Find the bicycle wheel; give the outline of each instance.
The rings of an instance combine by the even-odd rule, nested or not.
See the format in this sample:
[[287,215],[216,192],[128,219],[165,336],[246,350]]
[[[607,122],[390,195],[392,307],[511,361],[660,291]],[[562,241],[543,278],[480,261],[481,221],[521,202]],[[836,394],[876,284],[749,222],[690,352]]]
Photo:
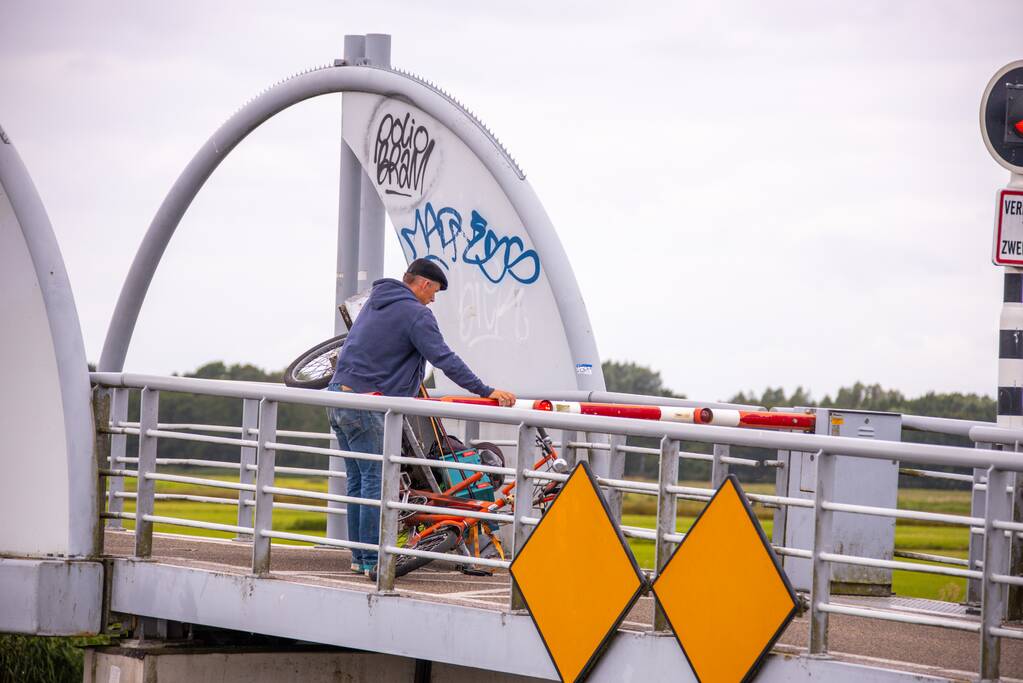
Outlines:
[[[505,461],[503,453],[499,447],[492,443],[488,442],[480,442],[475,445],[481,461],[483,465],[495,467],[505,467]],[[487,474],[495,488],[499,488],[506,483],[506,476],[502,474]]]
[[320,343],[297,357],[288,367],[284,374],[284,384],[290,387],[318,389],[322,389],[327,387],[335,371],[339,354],[348,333],[344,333]]
[[[456,546],[460,535],[453,528],[447,527],[439,530],[419,540],[412,548],[418,550],[442,553],[448,552]],[[396,559],[395,577],[401,577],[434,561],[429,558],[405,555],[398,555]]]
[[[408,510],[399,510],[398,517],[399,525],[403,525],[410,518],[415,515],[420,513],[416,511]],[[419,495],[411,496],[405,502],[416,505],[428,505],[429,501],[427,497]]]

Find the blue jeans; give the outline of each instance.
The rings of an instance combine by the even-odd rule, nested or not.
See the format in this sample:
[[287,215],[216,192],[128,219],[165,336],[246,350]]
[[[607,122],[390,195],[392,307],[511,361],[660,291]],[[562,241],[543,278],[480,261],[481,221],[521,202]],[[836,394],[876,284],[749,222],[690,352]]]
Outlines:
[[[328,416],[331,427],[338,440],[340,449],[363,453],[381,454],[383,443],[383,414],[378,412],[339,408],[328,408]],[[347,480],[347,495],[354,497],[379,500],[381,492],[381,462],[345,457]],[[379,543],[380,510],[375,507],[349,504],[347,515],[349,540],[374,544]],[[377,564],[377,552],[372,550],[352,549],[352,562],[369,570]],[[342,391],[340,384],[333,383],[328,386],[328,391]]]

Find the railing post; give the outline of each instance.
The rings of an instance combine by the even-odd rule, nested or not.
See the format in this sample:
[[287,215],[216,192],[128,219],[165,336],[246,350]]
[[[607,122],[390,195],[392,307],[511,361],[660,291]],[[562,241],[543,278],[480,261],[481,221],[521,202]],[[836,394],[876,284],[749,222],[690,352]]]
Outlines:
[[[97,386],[92,388],[91,397],[94,434],[94,458],[97,469],[109,468],[111,460],[110,453],[110,436],[104,432],[110,422],[110,417],[112,410],[112,390],[106,387]],[[97,472],[97,477],[95,481],[95,494],[99,515],[109,508],[110,502],[115,498],[108,494],[109,481],[110,477],[104,477]],[[104,545],[105,526],[101,515],[93,529],[95,547],[102,549]]]
[[[591,470],[598,478],[612,478],[611,455],[609,450],[594,447],[586,449],[586,459],[590,465]],[[585,442],[594,446],[601,444],[609,443],[609,435],[604,433],[590,432],[584,432],[584,438]],[[610,503],[610,495],[615,489],[608,489],[605,493],[605,497]]]
[[987,483],[985,521],[981,614],[980,657],[980,676],[983,681],[999,680],[1000,638],[991,634],[989,629],[1000,627],[1006,612],[1008,592],[1006,585],[991,581],[992,574],[1008,574],[1009,566],[1010,544],[1004,532],[993,527],[994,520],[1007,521],[1011,519],[1011,502],[1005,491],[1012,481],[1011,473],[991,467],[987,473]]
[[468,420],[464,422],[463,440],[467,447],[471,447],[474,441],[480,439],[480,423],[477,421]]
[[[1012,493],[1010,497],[1011,501],[1011,519],[1015,522],[1023,521],[1023,473],[1012,473],[1011,478]],[[1010,537],[1010,559],[1007,574],[1018,576],[1023,575],[1023,538],[1013,532]],[[1023,587],[1015,586],[1009,586],[1008,591],[1006,620],[1017,621],[1023,618]],[[1015,452],[1019,452],[1019,442],[1015,447]]]
[[[253,441],[253,446],[241,446],[240,451],[240,470],[239,481],[243,484],[254,484],[256,479],[255,473],[249,467],[256,464],[256,446],[257,436],[249,430],[258,429],[259,401],[255,399],[244,399],[242,414],[242,439]],[[248,504],[253,501],[255,497],[253,492],[240,490],[238,494],[238,503],[237,526],[251,527],[253,523],[253,513],[252,506]],[[248,535],[240,534],[233,540],[249,540]]]
[[[658,575],[671,557],[675,544],[666,540],[665,534],[677,534],[677,495],[667,490],[667,486],[677,486],[679,471],[679,442],[664,435],[661,440],[660,447],[658,506],[656,525],[655,556],[655,570]],[[655,631],[667,631],[671,628],[663,611],[658,604],[655,608],[653,627]]]
[[[347,516],[334,513],[327,513],[326,538],[337,540],[348,540]],[[347,495],[347,480],[339,477],[327,477],[327,484],[328,493],[334,495]],[[346,462],[343,456],[329,456],[328,461],[328,468],[333,471],[346,471]],[[327,507],[333,509],[347,508],[347,504],[334,501],[327,501]],[[336,450],[340,447],[335,435],[330,440],[329,447]]]
[[[620,451],[620,447],[625,445],[626,439],[625,435],[609,435],[609,447],[608,458],[609,478],[616,479],[623,479],[625,474],[625,453]],[[616,488],[606,490],[606,497],[614,519],[617,523],[621,523],[623,492]]]
[[713,444],[713,456],[711,478],[711,488],[716,489],[720,487],[726,479],[729,473],[729,465],[721,460],[730,454],[730,446],[721,444]]
[[[986,469],[974,468],[973,473],[973,482],[971,486],[971,510],[970,515],[974,517],[985,517],[985,491],[976,490],[986,475]],[[969,569],[974,570],[979,569],[983,556],[983,537],[970,532],[969,537],[968,553]],[[977,579],[967,579],[967,592],[966,601],[969,606],[979,609],[982,597],[981,580]],[[977,443],[975,448],[982,449],[990,449],[992,445]]]
[[275,449],[267,447],[267,443],[276,441],[278,403],[267,399],[262,399],[259,404],[258,423],[257,465],[252,550],[252,573],[258,575],[269,574],[270,564],[271,539],[263,533],[272,529],[272,518],[274,495],[265,491],[265,487],[272,487],[275,480]]
[[[111,395],[109,426],[115,427],[127,420],[128,402],[129,394],[126,388],[114,388],[109,390]],[[109,469],[128,469],[127,464],[119,461],[126,456],[127,434],[111,434],[109,441]],[[116,494],[124,492],[124,477],[110,477],[107,484],[108,510],[113,513],[123,513],[124,499]],[[107,519],[107,524],[110,528],[117,529],[123,528],[123,524],[120,518]]]
[[[537,435],[537,430],[524,424],[518,426],[515,471],[515,481],[513,510],[512,557],[516,557],[528,537],[526,524],[522,523],[521,518],[532,515],[532,500],[533,480],[527,479],[524,473],[532,464]],[[526,605],[523,597],[513,580],[510,602],[510,610],[526,610]]]
[[832,552],[833,540],[833,513],[823,508],[824,501],[834,502],[835,455],[820,452],[816,454],[817,470],[814,505],[814,536],[812,565],[809,655],[823,655],[828,653],[828,613],[819,609],[819,605],[830,602],[831,563],[821,560],[820,554]]
[[157,430],[159,407],[159,392],[145,387],[141,392],[138,461],[135,533],[135,557],[146,558],[151,555],[153,530],[152,523],[144,518],[153,514],[155,501],[155,481],[146,476],[156,472],[157,438],[148,435],[149,430]]
[[573,469],[577,462],[578,450],[574,448],[570,448],[568,444],[572,441],[577,440],[573,431],[569,430],[560,430],[561,451],[560,452],[561,456],[566,462],[569,470]]
[[[782,464],[776,468],[775,483],[775,495],[779,497],[788,497],[788,484],[790,455],[790,451],[779,451],[776,459]],[[777,505],[773,512],[772,544],[776,546],[785,546],[785,536],[788,506],[784,505]]]
[[397,545],[398,524],[399,510],[389,507],[388,503],[400,501],[400,465],[391,461],[391,457],[400,457],[404,422],[404,415],[389,409],[384,417],[384,432],[382,454],[381,497],[377,578],[377,591],[390,594],[394,591],[396,556],[385,548]]

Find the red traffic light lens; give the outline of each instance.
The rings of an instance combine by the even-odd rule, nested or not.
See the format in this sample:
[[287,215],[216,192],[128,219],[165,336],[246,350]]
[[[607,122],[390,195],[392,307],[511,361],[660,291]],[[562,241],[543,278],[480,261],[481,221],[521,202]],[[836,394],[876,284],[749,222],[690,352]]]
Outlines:
[[1023,120],[1020,120],[1015,123],[1013,127],[1014,127],[1017,132],[1021,135],[1023,135]]

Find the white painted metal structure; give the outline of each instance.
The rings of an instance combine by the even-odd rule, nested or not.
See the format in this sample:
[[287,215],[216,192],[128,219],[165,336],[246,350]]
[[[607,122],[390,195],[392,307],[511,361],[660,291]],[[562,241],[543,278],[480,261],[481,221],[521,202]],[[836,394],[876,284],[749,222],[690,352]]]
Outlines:
[[97,470],[93,455],[94,426],[92,420],[88,369],[74,300],[62,257],[48,218],[29,175],[8,136],[0,129],[0,354],[0,374],[5,380],[0,396],[0,519],[5,520],[0,533],[0,631],[59,635],[98,631],[101,622],[102,565],[80,559],[98,555],[101,527],[98,523]]
[[26,510],[33,510],[34,525],[10,525],[0,537],[0,554],[31,556],[92,556],[97,552],[96,527],[95,471],[88,371],[76,308],[62,257],[46,213],[28,173],[9,138],[0,130],[0,353],[0,375],[8,389],[0,393],[0,433],[4,436],[0,452],[0,519],[20,519]]
[[[755,430],[312,391],[246,383],[94,372],[93,381],[110,391],[142,390],[141,422],[102,422],[105,434],[140,436],[138,458],[109,451],[111,467],[102,472],[106,478],[136,477],[139,482],[136,513],[108,512],[102,516],[136,519],[135,556],[142,561],[150,556],[153,522],[247,534],[254,538],[251,575],[126,559],[114,561],[111,602],[115,611],[292,637],[544,678],[555,676],[528,617],[516,611],[515,596],[505,610],[482,611],[395,595],[393,565],[396,554],[419,554],[439,561],[461,563],[465,558],[404,549],[396,544],[398,510],[419,509],[399,497],[400,442],[401,416],[435,416],[450,420],[518,425],[517,452],[532,448],[535,427],[609,436],[607,443],[568,443],[565,447],[658,455],[663,477],[656,483],[599,477],[603,488],[655,496],[673,511],[675,498],[708,500],[713,489],[678,485],[678,458],[713,457],[717,479],[728,466],[760,466],[753,462],[718,455],[730,446],[750,446],[817,454],[812,498],[749,493],[750,501],[813,511],[812,546],[794,549],[774,541],[777,554],[811,560],[809,655],[827,655],[830,614],[944,628],[980,635],[980,671],[985,681],[998,678],[1002,639],[1023,640],[1023,630],[1003,624],[1009,587],[1023,584],[1008,562],[1012,539],[1023,533],[1023,523],[1012,521],[1010,473],[1023,471],[1023,463],[1015,453],[832,436]],[[375,594],[332,590],[272,580],[271,541],[276,538],[352,548],[353,542],[273,529],[270,512],[287,504],[274,502],[274,495],[345,502],[353,499],[274,485],[276,453],[294,452],[333,457],[352,453],[291,443],[275,429],[278,403],[347,407],[386,412],[383,454],[354,454],[383,463],[382,500],[357,502],[381,507],[380,570]],[[181,432],[189,425],[160,425],[157,406],[159,391],[187,392],[260,402],[256,483],[248,484],[160,473],[154,447],[158,439],[182,439],[250,448],[243,439]],[[835,498],[836,463],[850,456],[879,462],[983,468],[988,474],[984,494],[988,512],[982,517],[930,513],[879,506]],[[835,564],[968,578],[982,583],[981,620],[970,620],[862,607],[833,598],[830,585]],[[841,546],[834,525],[835,515],[864,515],[885,519],[912,519],[963,525],[983,538],[983,559],[966,567],[928,565],[856,554]],[[186,482],[254,493],[255,515],[239,526],[153,515],[155,481]],[[675,643],[654,633],[621,633],[594,672],[595,680],[619,680],[625,670],[636,678],[655,680],[667,670],[685,680],[688,669]],[[816,658],[771,657],[763,680],[807,680],[825,675],[830,681],[866,675],[864,669]],[[622,528],[626,536],[654,540],[657,558],[666,558],[684,536],[675,530],[675,515],[658,515],[657,529]],[[513,468],[460,465],[461,469],[512,474],[521,490],[535,480],[563,480],[566,475],[525,469],[526,457]],[[522,510],[512,513],[474,515],[511,526],[514,550],[539,520]],[[976,441],[1012,445],[1023,439],[1023,432],[976,425],[968,430]],[[871,667],[869,676],[876,680],[923,680],[914,675]],[[662,437],[660,450],[625,445],[625,436]],[[715,443],[714,457],[680,450],[679,442]],[[456,647],[452,633],[472,631],[474,648]],[[507,567],[506,560],[480,560],[486,566]]]
[[[131,267],[118,300],[99,362],[100,371],[122,370],[134,326],[155,270],[184,212],[213,171],[240,141],[271,116],[305,99],[329,93],[357,94],[343,124],[347,142],[370,174],[386,181],[376,185],[400,235],[407,238],[406,257],[431,255],[451,262],[452,292],[439,301],[438,319],[449,343],[489,384],[514,386],[523,390],[604,390],[599,356],[583,300],[567,257],[545,211],[520,170],[482,124],[447,95],[416,77],[395,70],[339,63],[284,80],[245,105],[212,136],[183,171],[156,214]],[[423,167],[413,197],[387,194],[388,190],[406,193],[400,172],[392,173],[368,156],[378,150],[367,148],[368,131],[407,114],[428,125],[434,153]],[[342,206],[354,204],[351,182],[342,192]],[[458,210],[459,219],[444,210]]]
[[[343,131],[347,145],[353,150],[388,213],[408,262],[418,258],[429,258],[446,271],[450,289],[432,307],[448,341],[464,360],[495,386],[515,386],[520,391],[577,388],[576,365],[597,363],[593,357],[574,359],[549,278],[529,230],[488,167],[454,132],[423,110],[399,98],[365,93],[345,94]],[[490,152],[492,163],[508,175],[521,173],[498,147]],[[440,373],[436,384],[441,393],[458,389]]]

